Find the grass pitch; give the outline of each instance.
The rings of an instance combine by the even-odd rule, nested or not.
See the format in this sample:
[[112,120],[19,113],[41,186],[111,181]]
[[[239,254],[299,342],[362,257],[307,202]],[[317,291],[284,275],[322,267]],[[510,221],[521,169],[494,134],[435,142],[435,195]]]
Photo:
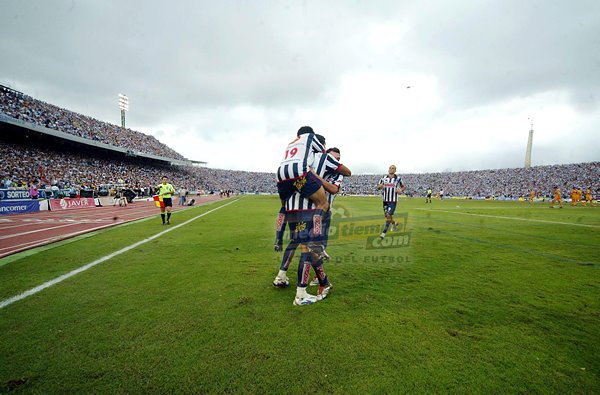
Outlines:
[[[396,234],[389,234],[384,245],[371,238],[378,230],[370,225],[384,222],[379,198],[341,197],[336,200],[334,228],[338,232],[327,249],[333,259],[324,265],[335,287],[328,298],[312,306],[293,307],[297,261],[290,267],[291,286],[277,290],[270,284],[278,270],[281,255],[272,251],[277,197],[245,197],[0,310],[0,392],[33,393],[400,393],[600,393],[600,208],[571,207],[549,210],[547,203],[447,200],[425,204],[423,199],[405,199],[398,203],[397,215],[407,222]],[[0,260],[0,302],[165,230],[157,218],[116,228],[32,254]],[[226,203],[222,201],[173,214],[172,227]]]

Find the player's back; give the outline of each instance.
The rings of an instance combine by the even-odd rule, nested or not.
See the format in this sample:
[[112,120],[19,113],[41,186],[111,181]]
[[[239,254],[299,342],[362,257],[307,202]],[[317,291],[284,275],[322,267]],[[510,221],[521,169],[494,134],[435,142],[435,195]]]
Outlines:
[[324,147],[317,139],[314,133],[307,133],[299,136],[287,145],[284,155],[277,172],[278,181],[282,181],[299,177],[309,171],[309,167],[313,166],[315,159],[315,154],[324,151]]

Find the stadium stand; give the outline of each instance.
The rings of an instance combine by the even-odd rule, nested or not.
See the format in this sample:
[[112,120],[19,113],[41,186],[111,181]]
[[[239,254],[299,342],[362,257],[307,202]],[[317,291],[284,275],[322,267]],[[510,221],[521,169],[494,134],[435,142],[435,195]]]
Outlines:
[[154,154],[164,157],[184,160],[184,157],[152,136],[97,120],[91,117],[75,113],[33,98],[22,93],[0,85],[0,112],[13,118],[51,129],[60,131],[84,138],[112,145]]
[[[430,186],[434,191],[444,190],[446,196],[481,198],[518,198],[526,195],[532,190],[544,197],[551,196],[554,185],[566,186],[571,187],[575,185],[582,187],[592,186],[597,196],[600,176],[600,162],[543,166],[536,166],[528,169],[522,168],[514,168],[487,170],[447,172],[419,174],[401,174],[404,182],[407,186],[406,193],[412,196],[424,196],[426,191]],[[348,194],[364,194],[375,193],[375,186],[380,176],[357,175],[345,180],[344,192]]]
[[[40,191],[92,189],[101,196],[116,185],[129,186],[139,195],[149,194],[162,175],[167,175],[176,188],[214,193],[220,190],[230,190],[236,193],[276,193],[274,173],[240,171],[192,166],[183,156],[151,136],[104,122],[51,105],[4,86],[0,85],[0,183],[6,188],[28,188],[35,184]],[[600,168],[600,162],[520,168],[419,174],[405,174],[398,170],[407,186],[406,193],[410,196],[423,196],[429,186],[435,191],[444,190],[446,196],[477,198],[499,198],[512,199],[527,195],[532,189],[543,197],[551,196],[554,184],[561,186],[565,194],[573,185],[582,188],[592,187],[594,196],[598,195]],[[357,175],[344,179],[343,194],[356,195],[377,195],[376,185],[381,175]],[[28,128],[27,124],[67,133],[85,139],[80,141],[97,141],[110,145],[103,148],[66,140]],[[123,148],[148,151],[150,157],[123,154]],[[23,122],[20,126],[7,123],[5,119]],[[175,165],[172,159],[180,161]]]

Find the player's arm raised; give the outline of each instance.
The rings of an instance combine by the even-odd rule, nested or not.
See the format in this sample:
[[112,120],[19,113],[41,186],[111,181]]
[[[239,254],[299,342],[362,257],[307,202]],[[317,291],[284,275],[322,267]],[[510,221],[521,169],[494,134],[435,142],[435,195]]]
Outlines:
[[344,165],[342,164],[340,164],[340,165],[336,171],[341,174],[345,176],[351,176],[351,170]]

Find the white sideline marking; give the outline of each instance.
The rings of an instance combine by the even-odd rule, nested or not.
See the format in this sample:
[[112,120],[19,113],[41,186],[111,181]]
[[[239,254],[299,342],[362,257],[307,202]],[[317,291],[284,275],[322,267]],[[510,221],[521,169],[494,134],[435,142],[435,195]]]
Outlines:
[[150,237],[130,245],[78,268],[47,282],[24,292],[20,294],[4,300],[0,302],[0,309],[1,309],[13,303],[35,294],[45,289],[61,282],[96,265],[129,251],[137,247],[161,236],[169,232],[187,224],[197,219],[217,210],[236,202],[241,199],[237,199],[230,202],[203,213],[180,224],[169,228]]
[[499,216],[480,214],[468,213],[455,211],[437,210],[436,209],[432,210],[423,208],[417,208],[415,209],[420,210],[434,212],[440,212],[453,214],[468,215],[473,216],[486,217],[500,219],[507,219],[523,221],[544,223],[553,224],[566,225],[584,227],[596,228],[600,228],[598,225],[582,224],[570,223],[566,222],[552,221],[537,219],[532,219],[513,217]]
[[43,232],[50,230],[56,229],[69,226],[78,225],[78,223],[67,223],[69,224],[51,227],[40,229],[29,231],[18,233],[13,234],[4,236],[0,236],[0,240],[17,237],[25,235],[34,233]]

